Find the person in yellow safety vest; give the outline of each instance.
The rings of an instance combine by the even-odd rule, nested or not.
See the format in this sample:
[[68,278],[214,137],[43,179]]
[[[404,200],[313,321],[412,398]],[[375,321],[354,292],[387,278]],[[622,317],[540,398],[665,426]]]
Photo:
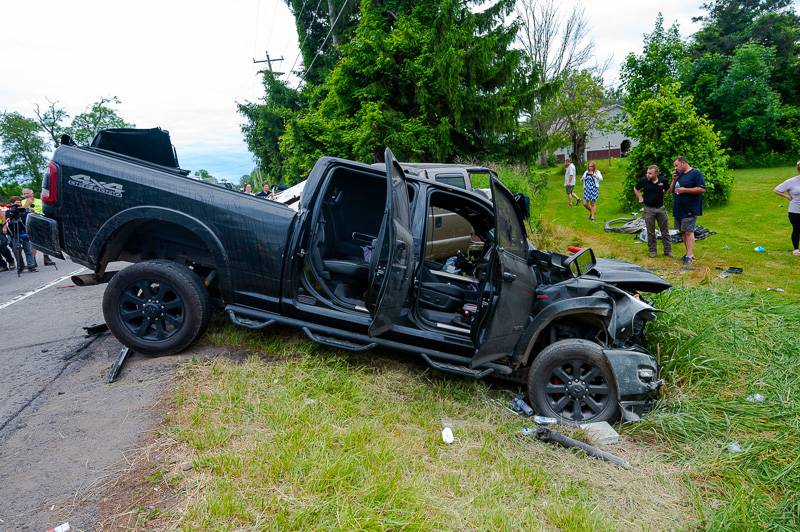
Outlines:
[[[41,199],[35,197],[32,189],[28,188],[22,188],[23,199],[22,206],[38,214],[42,213]],[[44,254],[44,266],[56,265],[47,254]],[[38,251],[34,248],[32,250],[34,258],[37,252]]]

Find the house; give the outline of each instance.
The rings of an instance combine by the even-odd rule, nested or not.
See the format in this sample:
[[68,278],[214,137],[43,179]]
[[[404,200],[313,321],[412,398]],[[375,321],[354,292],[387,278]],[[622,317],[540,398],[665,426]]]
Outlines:
[[[627,137],[621,130],[602,131],[591,129],[587,132],[586,148],[581,158],[583,162],[593,160],[626,157],[630,149],[638,144],[637,140]],[[599,112],[605,114],[606,118],[613,120],[621,118],[624,114],[623,107],[617,103],[603,108]],[[558,162],[563,163],[566,156],[571,153],[571,146],[557,149],[554,153]]]

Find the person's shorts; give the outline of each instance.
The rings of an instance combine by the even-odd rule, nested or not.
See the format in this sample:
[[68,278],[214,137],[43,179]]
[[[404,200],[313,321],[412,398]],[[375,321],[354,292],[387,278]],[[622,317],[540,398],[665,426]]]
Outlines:
[[675,220],[675,227],[681,232],[695,232],[697,225],[697,216],[691,216]]
[[565,187],[566,193],[567,195],[571,195],[573,192],[575,186],[573,185],[566,185]]

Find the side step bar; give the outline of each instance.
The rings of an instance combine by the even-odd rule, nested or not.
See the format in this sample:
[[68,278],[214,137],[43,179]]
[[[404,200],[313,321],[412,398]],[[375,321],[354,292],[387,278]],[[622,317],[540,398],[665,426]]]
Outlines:
[[426,353],[421,353],[422,357],[429,366],[433,369],[440,371],[458,375],[476,380],[481,379],[495,372],[494,368],[488,368],[481,370],[453,364],[445,362],[439,362],[432,360]]
[[334,348],[357,352],[362,352],[367,351],[377,346],[377,343],[373,342],[362,344],[338,338],[316,334],[311,331],[308,327],[302,327],[303,331],[309,339],[319,344]]
[[236,304],[229,304],[225,309],[233,323],[251,329],[263,329],[276,323],[301,329],[312,341],[335,348],[359,352],[368,350],[378,346],[420,356],[433,368],[471,378],[478,379],[491,374],[509,375],[514,371],[510,367],[500,364],[486,363],[477,368],[470,368],[471,359],[463,356],[428,349],[423,352],[418,348],[398,341],[369,336],[333,327],[305,321]]

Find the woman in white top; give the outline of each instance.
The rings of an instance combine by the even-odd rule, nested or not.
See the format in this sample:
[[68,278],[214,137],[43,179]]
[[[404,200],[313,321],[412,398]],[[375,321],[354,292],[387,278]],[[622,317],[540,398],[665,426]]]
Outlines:
[[[794,250],[792,255],[800,256],[800,175],[796,175],[775,187],[774,192],[780,196],[789,200],[788,213],[788,217],[792,227],[791,239]],[[800,160],[796,165],[797,172],[800,172]]]
[[583,174],[581,179],[584,189],[584,197],[583,206],[590,211],[589,221],[595,221],[596,211],[596,203],[599,197],[599,184],[603,179],[602,175],[593,160],[588,163],[587,170]]

